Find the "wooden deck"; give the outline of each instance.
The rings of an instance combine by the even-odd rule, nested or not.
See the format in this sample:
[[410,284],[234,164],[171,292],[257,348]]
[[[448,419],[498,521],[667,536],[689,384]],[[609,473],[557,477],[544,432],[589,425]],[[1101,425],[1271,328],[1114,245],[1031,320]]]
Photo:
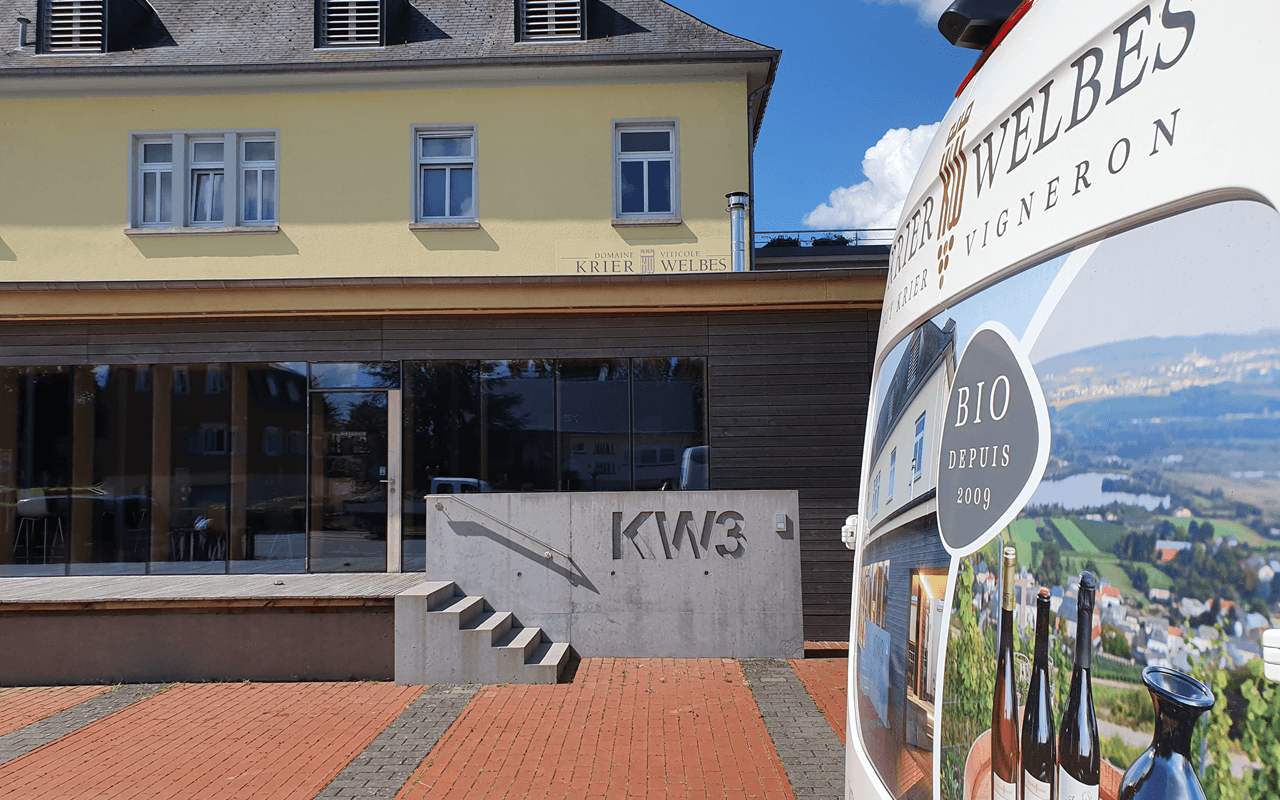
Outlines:
[[37,611],[42,612],[141,609],[191,609],[392,606],[395,595],[426,580],[421,573],[372,573],[368,574],[274,574],[162,576],[88,576],[9,578],[0,579],[0,615]]

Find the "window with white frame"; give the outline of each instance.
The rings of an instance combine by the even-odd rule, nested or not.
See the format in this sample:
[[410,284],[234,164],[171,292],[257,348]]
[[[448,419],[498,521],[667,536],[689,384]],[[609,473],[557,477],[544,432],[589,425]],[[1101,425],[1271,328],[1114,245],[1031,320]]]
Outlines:
[[240,142],[241,152],[241,177],[240,184],[242,203],[241,223],[245,225],[255,225],[270,224],[276,222],[276,177],[278,170],[276,142],[272,139],[246,138]]
[[891,501],[893,497],[894,487],[896,475],[896,446],[890,453],[889,467],[888,484],[886,492],[886,501]]
[[877,472],[874,478],[873,483],[871,517],[873,518],[878,514],[880,502],[881,473]]
[[477,139],[475,126],[459,126],[449,127],[419,126],[414,129],[414,140],[416,167],[414,220],[421,223],[474,222],[478,220],[477,205]]
[[922,413],[915,423],[915,435],[913,449],[912,471],[911,478],[913,482],[921,478],[923,474],[924,466],[923,462],[924,450],[924,441],[926,418],[926,413]]
[[677,127],[675,121],[615,122],[614,148],[615,218],[678,218],[678,168]]
[[192,225],[223,225],[224,163],[224,140],[220,138],[214,140],[198,140],[190,142],[189,162],[190,166],[190,203],[191,215],[189,221]]
[[132,228],[192,229],[275,225],[278,219],[278,142],[275,132],[200,131],[202,132],[135,133],[133,151],[134,177],[131,182],[130,221]]

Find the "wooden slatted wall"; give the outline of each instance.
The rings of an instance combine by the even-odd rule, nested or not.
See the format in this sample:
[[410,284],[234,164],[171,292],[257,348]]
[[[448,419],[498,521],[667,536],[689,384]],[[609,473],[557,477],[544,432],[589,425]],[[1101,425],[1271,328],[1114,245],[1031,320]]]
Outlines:
[[840,312],[739,313],[617,317],[466,318],[221,321],[173,323],[14,324],[0,327],[0,365],[145,364],[220,361],[310,361],[707,356],[712,486],[718,489],[799,489],[805,634],[807,640],[844,640],[848,638],[853,554],[840,543],[839,531],[845,517],[855,509],[878,311]]

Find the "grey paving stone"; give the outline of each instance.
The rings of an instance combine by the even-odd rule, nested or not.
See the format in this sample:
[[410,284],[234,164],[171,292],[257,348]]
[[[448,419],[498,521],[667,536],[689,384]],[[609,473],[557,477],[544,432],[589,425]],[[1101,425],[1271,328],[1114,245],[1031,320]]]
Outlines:
[[394,798],[447,729],[462,712],[480,687],[431,685],[361,753],[357,756],[316,796],[316,800],[338,800],[349,797]]
[[843,799],[844,795],[844,745],[794,673],[789,663],[782,659],[743,659],[741,665],[796,796]]
[[126,707],[149,697],[162,690],[165,686],[158,684],[128,684],[118,686],[107,692],[0,737],[0,765],[7,763],[61,737],[78,730]]

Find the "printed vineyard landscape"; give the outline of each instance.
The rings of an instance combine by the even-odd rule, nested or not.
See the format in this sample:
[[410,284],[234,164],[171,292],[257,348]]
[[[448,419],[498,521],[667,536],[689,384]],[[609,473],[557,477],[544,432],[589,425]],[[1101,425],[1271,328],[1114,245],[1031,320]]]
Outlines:
[[[1090,635],[1098,728],[1103,757],[1118,777],[1151,743],[1154,720],[1151,700],[1139,676],[1144,665],[1167,666],[1189,673],[1210,687],[1218,700],[1196,728],[1192,754],[1210,800],[1277,795],[1280,786],[1280,692],[1262,679],[1261,632],[1280,623],[1280,333],[1266,331],[1253,335],[1218,334],[1120,341],[1049,358],[1034,364],[1049,406],[1053,438],[1046,476],[1022,513],[988,546],[959,563],[945,671],[941,743],[943,798],[961,800],[966,757],[991,718],[1000,598],[1000,551],[1007,544],[1017,548],[1015,640],[1021,663],[1019,694],[1025,700],[1035,621],[1035,595],[1042,585],[1052,596],[1051,670],[1055,712],[1063,710],[1077,637]],[[1081,573],[1086,570],[1100,579],[1092,631],[1078,632],[1075,620]],[[1102,796],[1108,796],[1104,762]]]

